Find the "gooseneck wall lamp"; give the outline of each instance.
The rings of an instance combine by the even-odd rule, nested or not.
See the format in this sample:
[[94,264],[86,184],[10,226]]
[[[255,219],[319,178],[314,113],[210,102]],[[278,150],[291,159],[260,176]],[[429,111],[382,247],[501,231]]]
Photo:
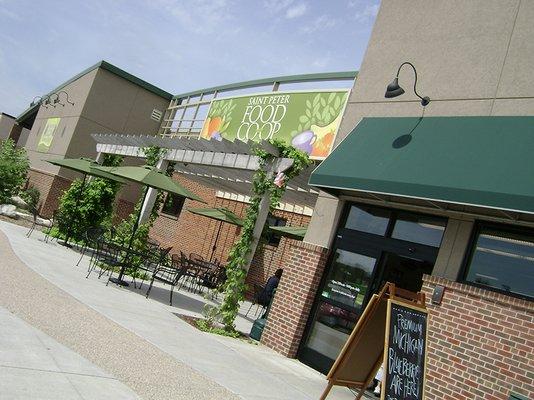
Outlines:
[[69,105],[74,105],[75,103],[71,101],[67,92],[63,90],[60,91],[48,94],[47,96],[36,96],[30,104],[30,107],[33,107],[38,104],[44,106],[42,107],[48,108],[48,106],[53,106],[54,108],[58,105],[65,106],[65,103],[62,103],[59,95],[64,94],[66,103],[71,104]]
[[422,97],[416,90],[417,80],[417,72],[415,67],[412,63],[408,62],[403,62],[399,67],[395,78],[387,87],[385,94],[385,98],[393,98],[401,95],[405,93],[404,89],[399,86],[398,79],[401,68],[405,65],[411,66],[413,70],[415,75],[414,86],[414,91],[415,95],[421,99],[421,104],[423,107],[427,106],[430,102],[430,98],[427,96]]

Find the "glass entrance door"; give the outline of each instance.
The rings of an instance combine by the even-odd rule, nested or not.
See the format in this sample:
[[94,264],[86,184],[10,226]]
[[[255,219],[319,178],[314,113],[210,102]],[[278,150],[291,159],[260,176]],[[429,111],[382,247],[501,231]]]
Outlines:
[[351,332],[367,301],[370,291],[370,286],[376,269],[377,257],[370,252],[364,254],[337,247],[333,256],[332,264],[325,281],[316,306],[314,320],[308,339],[306,348],[302,350],[309,356],[307,358],[314,368],[324,371],[328,369],[339,353]]
[[446,223],[444,219],[376,207],[353,204],[347,208],[343,222],[339,228],[331,257],[316,298],[299,352],[299,360],[324,373],[327,373],[352,331],[372,294],[378,292],[385,282],[389,281],[404,289],[417,292],[422,287],[422,274],[431,274]]

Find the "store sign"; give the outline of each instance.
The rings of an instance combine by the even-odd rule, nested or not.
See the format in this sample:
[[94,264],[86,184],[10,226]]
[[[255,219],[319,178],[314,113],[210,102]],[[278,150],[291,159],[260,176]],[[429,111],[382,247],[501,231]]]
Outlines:
[[44,153],[48,152],[52,143],[55,132],[58,126],[60,121],[60,117],[56,117],[52,118],[48,118],[46,122],[45,126],[39,138],[37,146],[37,151],[40,152],[44,152]]
[[424,398],[424,387],[426,352],[427,326],[427,311],[389,300],[389,325],[387,334],[384,365],[385,369],[385,379],[383,399],[400,400],[419,400]]
[[323,159],[328,155],[332,147],[343,113],[348,95],[348,90],[339,91],[311,92],[277,92],[248,96],[243,96],[212,101],[209,112],[202,129],[201,137],[208,139],[249,140],[256,141],[274,139],[282,140],[307,153],[313,158]]

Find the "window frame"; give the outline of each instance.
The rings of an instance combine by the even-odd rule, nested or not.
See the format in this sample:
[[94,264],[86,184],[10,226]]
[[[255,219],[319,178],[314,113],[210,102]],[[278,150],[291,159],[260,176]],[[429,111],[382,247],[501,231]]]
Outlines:
[[507,296],[531,301],[534,300],[534,296],[525,295],[481,284],[467,280],[467,276],[469,272],[469,268],[473,257],[476,251],[476,244],[480,234],[483,229],[491,229],[499,231],[501,233],[508,233],[529,236],[527,235],[534,236],[534,232],[525,227],[487,222],[478,220],[480,221],[475,221],[475,225],[470,237],[468,245],[458,277],[456,281],[463,284],[506,295]]
[[[279,233],[278,233],[268,230],[268,231],[265,235],[265,246],[269,246],[275,248],[277,248],[279,245],[283,235]],[[272,226],[287,226],[288,220],[287,218],[278,216],[271,214],[269,214],[267,218],[266,223],[266,224],[268,228],[270,226],[269,222],[269,218],[273,218],[277,221],[284,221],[284,224],[282,225],[277,224]],[[271,240],[274,238],[278,239],[276,243],[271,243]]]
[[[183,208],[185,204],[185,197],[178,195],[170,193],[167,193],[165,199],[162,204],[160,214],[163,216],[174,219],[178,219],[182,212]],[[181,198],[181,205],[179,211],[176,213],[169,213],[165,211],[165,204],[166,204],[169,197],[170,196],[175,196]]]

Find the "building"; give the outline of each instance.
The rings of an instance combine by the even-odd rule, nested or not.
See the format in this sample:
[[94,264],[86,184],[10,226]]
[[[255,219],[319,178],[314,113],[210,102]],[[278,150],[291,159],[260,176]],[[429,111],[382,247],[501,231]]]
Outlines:
[[[42,213],[49,216],[58,206],[58,202],[61,194],[79,174],[46,162],[47,159],[86,157],[96,157],[96,151],[90,134],[96,132],[157,134],[163,112],[167,107],[172,95],[104,61],[101,61],[65,82],[34,103],[17,118],[18,126],[30,130],[26,140],[25,146],[30,162],[29,185],[36,187],[41,192]],[[135,187],[131,186],[121,192],[121,215],[127,215],[139,193]]]
[[[312,175],[309,183],[322,189],[303,242],[292,242],[289,259],[261,342],[291,357],[296,357],[322,371],[327,372],[371,294],[387,279],[411,290],[424,290],[430,312],[427,399],[507,399],[511,392],[534,398],[534,335],[534,219],[531,150],[534,146],[534,89],[529,70],[534,61],[533,27],[534,3],[521,1],[481,1],[459,2],[383,0],[364,59],[347,106],[336,141],[337,147]],[[417,66],[417,90],[432,99],[425,109],[413,92],[414,71],[405,64],[398,79],[406,94],[391,100],[383,97],[399,66],[407,60]],[[445,288],[443,299],[435,304],[429,301],[438,286]]]
[[[534,84],[529,74],[534,61],[533,33],[534,2],[522,0],[474,0],[470,2],[443,2],[435,0],[383,0],[357,80],[355,72],[272,78],[211,88],[174,96],[159,95],[120,74],[117,82],[155,99],[138,113],[144,121],[123,118],[121,123],[88,125],[81,135],[86,151],[76,153],[67,140],[55,152],[60,156],[93,156],[106,152],[133,156],[142,146],[155,143],[169,149],[166,162],[177,162],[175,178],[206,200],[209,206],[226,207],[241,216],[246,205],[251,170],[244,167],[226,170],[193,158],[208,152],[203,141],[186,142],[186,138],[238,135],[238,129],[228,131],[220,116],[243,98],[272,97],[289,91],[346,89],[347,81],[353,85],[335,137],[334,149],[311,175],[298,180],[270,222],[309,227],[302,241],[282,237],[257,249],[247,281],[251,286],[262,283],[281,265],[284,269],[261,342],[286,356],[296,358],[325,373],[329,369],[370,297],[386,281],[426,294],[430,314],[427,399],[508,399],[512,393],[534,398],[534,198],[532,152],[534,145]],[[194,203],[167,200],[150,234],[177,251],[192,252],[223,260],[239,232],[239,227],[211,221],[184,211]],[[36,150],[37,138],[51,118],[68,118],[40,108],[27,145],[34,153],[32,167],[41,181],[54,179],[59,191],[66,187],[63,179],[50,177]],[[431,99],[424,109],[412,89],[415,71],[405,64],[397,77],[407,93],[393,99],[383,97],[386,87],[406,60],[416,65],[418,91]],[[90,102],[93,119],[112,114],[108,109],[134,95],[117,93],[117,97]],[[247,149],[237,144],[227,151],[250,161]],[[165,110],[161,123],[146,121],[154,109]],[[100,66],[89,73],[110,77],[111,72]],[[444,288],[443,298],[430,301],[437,288]],[[222,149],[227,143],[212,142],[213,151]],[[74,87],[66,90],[77,104]],[[136,201],[133,194],[125,203]],[[137,133],[150,136],[125,136]]]

